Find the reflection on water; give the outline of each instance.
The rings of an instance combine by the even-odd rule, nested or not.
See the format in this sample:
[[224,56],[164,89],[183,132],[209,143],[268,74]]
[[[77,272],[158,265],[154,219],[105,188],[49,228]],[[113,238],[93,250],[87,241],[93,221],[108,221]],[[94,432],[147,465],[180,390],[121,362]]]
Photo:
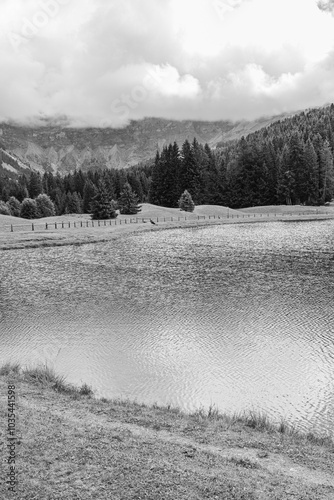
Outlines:
[[171,403],[188,410],[215,403],[223,412],[253,408],[263,410],[276,420],[284,416],[303,428],[311,426],[331,432],[334,414],[334,316],[332,303],[334,286],[334,221],[293,223],[266,223],[246,225],[229,225],[165,231],[132,235],[111,242],[72,247],[60,247],[7,251],[1,253],[0,360],[17,359],[24,363],[47,361],[74,383],[86,382],[94,387],[99,395],[109,397],[119,396],[146,402]]

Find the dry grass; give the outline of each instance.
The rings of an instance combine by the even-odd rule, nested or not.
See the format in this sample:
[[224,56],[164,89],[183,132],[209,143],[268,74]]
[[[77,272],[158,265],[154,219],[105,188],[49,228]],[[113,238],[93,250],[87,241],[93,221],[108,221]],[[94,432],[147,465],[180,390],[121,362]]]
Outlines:
[[[19,481],[17,497],[21,500],[69,498],[73,499],[130,500],[134,499],[169,500],[209,499],[242,500],[317,500],[334,498],[334,446],[332,441],[311,441],[305,436],[283,432],[262,415],[255,413],[229,416],[220,414],[215,407],[188,415],[170,407],[150,407],[128,401],[99,400],[85,396],[85,389],[73,391],[64,389],[65,381],[46,366],[22,371],[17,365],[7,363],[0,371],[1,400],[5,402],[6,386],[8,382],[14,383],[17,396],[18,438],[17,444]],[[1,499],[14,498],[1,486]],[[1,417],[5,419],[5,404],[0,409]],[[4,427],[1,431],[4,440]]]
[[[315,207],[260,207],[241,210],[232,210],[226,207],[205,205],[196,207],[194,213],[190,214],[179,210],[155,206],[150,204],[142,204],[142,211],[137,218],[133,216],[119,215],[116,220],[98,222],[94,220],[94,228],[88,214],[79,215],[75,214],[47,218],[33,221],[35,231],[32,231],[32,221],[0,215],[0,249],[4,250],[48,246],[78,245],[109,241],[114,238],[140,232],[223,224],[228,224],[295,220],[320,220],[326,218],[334,218],[334,207],[330,207],[331,215],[323,214]],[[14,227],[14,232],[10,232],[10,224],[12,220]],[[157,224],[151,225],[150,219],[154,220]],[[308,213],[308,209],[313,210],[313,215]],[[324,211],[328,210],[328,207],[320,207]],[[86,221],[90,221],[88,228]],[[53,226],[56,222],[58,227]],[[253,214],[253,210],[258,212]]]
[[334,215],[334,205],[332,204],[328,206],[314,206],[292,205],[274,205],[268,206],[252,207],[241,209],[240,208],[240,212],[258,214],[290,214],[294,215],[303,214],[329,214]]

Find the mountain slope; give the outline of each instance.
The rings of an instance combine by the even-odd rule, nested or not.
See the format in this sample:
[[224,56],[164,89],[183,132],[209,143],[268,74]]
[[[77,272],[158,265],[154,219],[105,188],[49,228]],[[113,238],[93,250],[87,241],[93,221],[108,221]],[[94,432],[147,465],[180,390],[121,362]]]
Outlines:
[[163,119],[147,118],[140,121],[133,121],[126,127],[121,129],[71,128],[49,125],[41,127],[32,127],[9,124],[0,124],[0,140],[6,151],[19,158],[25,165],[41,172],[47,171],[65,173],[80,169],[85,171],[91,168],[119,168],[128,167],[155,157],[156,150],[175,141],[180,145],[187,139],[192,141],[194,137],[202,144],[207,143],[213,148],[222,143],[239,138],[277,121],[289,115],[280,115],[275,117],[259,119],[251,122],[244,121],[239,122],[222,121],[218,122],[172,121]]

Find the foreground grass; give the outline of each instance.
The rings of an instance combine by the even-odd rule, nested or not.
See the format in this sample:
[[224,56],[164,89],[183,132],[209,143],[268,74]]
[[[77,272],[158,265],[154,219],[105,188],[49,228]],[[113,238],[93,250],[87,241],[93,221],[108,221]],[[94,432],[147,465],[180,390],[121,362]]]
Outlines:
[[[16,497],[2,485],[1,498],[40,499],[165,499],[283,500],[292,498],[301,500],[334,499],[334,445],[330,439],[298,433],[282,422],[281,426],[273,425],[266,416],[253,412],[241,415],[222,415],[213,406],[209,411],[199,410],[190,416],[170,407],[147,406],[127,401],[95,400],[89,387],[74,388],[48,367],[21,369],[19,365],[7,364],[0,369],[1,407],[1,423],[6,422],[7,383],[14,384],[17,398],[17,455],[18,485]],[[1,480],[5,477],[9,465],[2,461]],[[1,430],[5,457],[6,428],[3,424]]]

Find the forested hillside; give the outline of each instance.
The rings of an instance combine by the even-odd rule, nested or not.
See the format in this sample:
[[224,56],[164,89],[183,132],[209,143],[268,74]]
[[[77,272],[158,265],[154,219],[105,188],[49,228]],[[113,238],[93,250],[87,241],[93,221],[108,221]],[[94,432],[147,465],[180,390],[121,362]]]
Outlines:
[[328,107],[309,111],[273,124],[220,149],[211,150],[208,145],[202,146],[195,140],[190,144],[186,140],[179,152],[176,142],[157,154],[153,171],[150,198],[150,202],[167,206],[177,206],[177,200],[184,189],[188,189],[196,204],[208,203],[225,205],[235,208],[273,204],[308,204],[313,205],[324,204],[332,199],[334,192],[334,174],[333,163],[334,141],[334,104]]
[[[190,143],[187,139],[180,148],[176,142],[157,152],[154,160],[126,169],[116,169],[90,170],[86,173],[79,170],[64,176],[46,171],[43,175],[33,171],[28,178],[25,174],[14,178],[4,171],[0,172],[0,204],[4,205],[13,197],[21,203],[27,197],[34,199],[43,193],[49,196],[54,205],[56,214],[90,212],[91,204],[99,189],[107,191],[109,200],[118,201],[125,184],[129,184],[140,202],[148,201],[154,204],[169,207],[177,207],[181,194],[188,190],[195,204],[209,204],[229,206],[233,208],[279,204],[299,204],[320,205],[330,201],[334,194],[334,169],[333,164],[334,142],[334,104],[324,108],[311,110],[277,122],[254,133],[216,149],[211,149],[208,144],[204,146],[195,139]],[[9,205],[18,205],[12,198]]]

